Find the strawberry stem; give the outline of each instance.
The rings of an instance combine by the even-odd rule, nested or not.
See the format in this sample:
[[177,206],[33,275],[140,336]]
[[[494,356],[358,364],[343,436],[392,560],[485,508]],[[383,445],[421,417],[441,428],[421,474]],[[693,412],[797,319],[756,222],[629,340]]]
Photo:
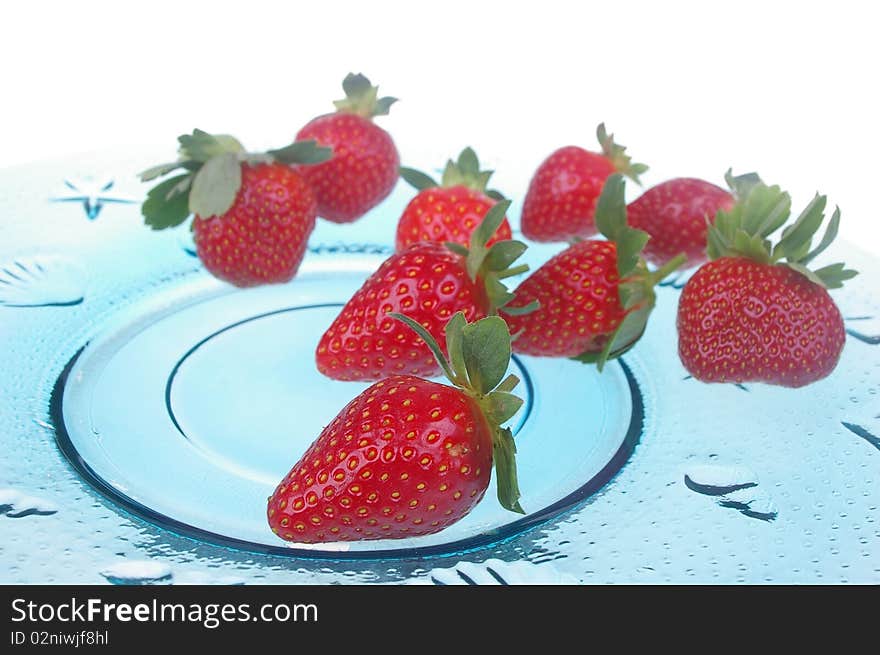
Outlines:
[[346,97],[333,103],[338,112],[352,113],[368,119],[381,115],[387,115],[391,106],[398,99],[391,97],[378,98],[378,86],[373,86],[369,79],[361,73],[356,74],[348,73],[342,84]]
[[632,162],[631,157],[626,154],[626,147],[619,144],[615,143],[613,134],[608,134],[605,127],[604,123],[600,123],[597,128],[597,138],[601,146],[604,156],[610,160],[618,172],[630,178],[637,184],[642,185],[638,177],[649,170],[648,166],[644,164]]
[[658,268],[650,274],[650,280],[653,285],[656,285],[669,275],[679,268],[687,261],[687,257],[685,253],[679,253],[678,255],[668,261],[662,266]]
[[463,186],[478,192],[483,193],[495,200],[503,200],[504,196],[500,192],[487,188],[490,179],[494,171],[490,170],[481,170],[478,158],[474,150],[466,146],[461,152],[456,160],[449,159],[444,170],[439,184],[432,178],[423,172],[407,167],[400,167],[400,174],[402,179],[419,191],[436,187],[447,188],[457,186]]
[[529,266],[526,264],[521,264],[521,265],[507,269],[507,270],[497,274],[496,277],[498,280],[504,279],[525,273],[529,270]]

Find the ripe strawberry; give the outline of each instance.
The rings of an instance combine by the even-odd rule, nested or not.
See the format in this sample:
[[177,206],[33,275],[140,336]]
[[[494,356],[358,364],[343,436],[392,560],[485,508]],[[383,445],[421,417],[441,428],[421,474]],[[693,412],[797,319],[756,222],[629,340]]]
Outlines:
[[156,179],[182,167],[186,172],[161,182],[149,191],[142,208],[146,224],[156,230],[181,225],[192,212],[195,216],[191,225],[198,255],[207,270],[220,279],[241,287],[289,281],[295,274],[302,260],[308,238],[315,224],[316,208],[312,191],[301,175],[288,165],[322,161],[329,156],[329,149],[317,147],[314,142],[298,142],[281,149],[258,154],[246,153],[238,141],[226,135],[211,135],[196,129],[193,134],[180,136],[180,158],[175,162],[156,166],[140,174],[143,181]]
[[[486,189],[492,171],[480,171],[478,158],[471,148],[464,148],[456,162],[448,161],[439,185],[430,176],[410,168],[400,168],[401,177],[419,191],[406,207],[398,223],[396,234],[396,248],[398,252],[419,241],[450,242],[467,245],[473,231],[496,201],[504,198],[496,191]],[[512,235],[509,223],[505,218],[496,232],[486,245],[491,246],[497,241],[511,239]]]
[[333,157],[328,161],[304,169],[302,173],[313,187],[317,199],[318,215],[327,220],[338,223],[348,223],[358,219],[388,196],[396,184],[399,174],[399,155],[393,140],[387,132],[373,123],[373,117],[388,114],[390,107],[397,99],[389,97],[377,98],[378,87],[372,86],[368,78],[360,74],[348,74],[342,84],[347,98],[334,102],[338,112],[317,117],[304,126],[297,135],[297,141],[312,140],[333,149]]
[[510,336],[505,322],[496,315],[467,325],[463,313],[457,313],[447,324],[448,361],[431,335],[415,322],[395,313],[425,340],[454,387],[440,384],[409,375],[394,375],[373,384],[349,403],[325,428],[268,499],[267,515],[270,528],[282,539],[304,543],[403,538],[435,533],[461,519],[480,501],[488,487],[494,458],[499,500],[505,508],[522,513],[516,477],[514,440],[509,429],[499,427],[516,413],[523,401],[510,393],[519,381],[513,374],[505,378],[510,358]]
[[470,249],[456,244],[443,245],[430,242],[419,242],[388,258],[350,299],[319,341],[316,352],[316,363],[320,372],[334,379],[345,380],[381,379],[391,374],[409,374],[429,377],[438,374],[440,370],[428,347],[419,336],[388,317],[393,311],[405,314],[419,323],[445,348],[443,328],[452,315],[460,311],[471,321],[493,313],[512,298],[500,280],[527,270],[527,266],[509,267],[525,251],[525,245],[516,241],[501,241],[487,249],[486,244],[503,219],[510,201],[499,201],[488,213],[472,235]]
[[729,211],[737,201],[731,193],[711,183],[695,178],[676,178],[664,182],[649,189],[626,207],[630,225],[649,234],[651,238],[646,245],[643,253],[646,260],[658,266],[683,251],[687,258],[686,267],[695,266],[705,261],[707,223],[712,222],[719,210]]
[[857,273],[837,263],[812,271],[806,266],[832,243],[839,225],[839,210],[835,210],[820,244],[812,249],[812,239],[823,221],[826,197],[817,195],[793,224],[783,230],[780,240],[772,247],[768,237],[786,222],[790,213],[790,197],[778,188],[758,183],[730,212],[721,211],[708,233],[708,253],[711,261],[699,268],[684,287],[679,302],[677,321],[680,360],[693,377],[704,382],[760,382],[789,387],[800,387],[830,375],[839,360],[845,336],[841,315],[826,289],[835,288]]
[[[513,344],[516,352],[535,356],[570,357],[602,366],[607,360],[618,356],[633,346],[642,334],[655,303],[654,286],[684,261],[683,256],[671,260],[655,272],[649,272],[640,254],[649,236],[627,226],[623,176],[614,174],[608,178],[597,204],[595,216],[598,228],[607,239],[578,241],[549,260],[520,284],[515,293],[515,299],[500,311],[506,316],[512,332],[519,335]],[[528,304],[539,304],[539,309],[523,316],[509,313]]]
[[594,219],[594,210],[606,179],[615,172],[621,172],[638,183],[638,176],[649,168],[642,164],[632,163],[630,157],[625,154],[625,148],[615,143],[612,135],[607,135],[604,124],[599,124],[597,131],[597,136],[602,148],[602,153],[591,152],[577,146],[567,146],[554,151],[539,167],[532,178],[525,198],[521,218],[521,228],[524,235],[530,239],[541,242],[570,241],[575,238],[585,238],[593,236],[597,231]]

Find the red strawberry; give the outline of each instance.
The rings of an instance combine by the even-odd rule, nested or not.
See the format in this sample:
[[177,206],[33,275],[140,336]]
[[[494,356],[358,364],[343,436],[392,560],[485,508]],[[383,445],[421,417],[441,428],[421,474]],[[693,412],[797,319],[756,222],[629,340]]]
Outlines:
[[399,177],[399,155],[393,140],[387,132],[373,123],[373,117],[388,114],[389,108],[397,99],[389,97],[377,98],[378,87],[372,86],[368,78],[360,74],[349,74],[342,83],[347,98],[334,102],[338,112],[317,117],[302,128],[297,135],[296,140],[314,140],[333,149],[333,156],[329,161],[304,169],[302,173],[313,187],[317,200],[319,216],[332,222],[345,223],[355,221],[377,205],[391,193]]
[[[519,335],[513,344],[516,352],[536,356],[571,357],[603,366],[607,360],[618,356],[633,346],[642,334],[655,302],[654,285],[683,262],[683,256],[672,260],[655,272],[649,272],[640,254],[649,236],[627,226],[623,176],[614,173],[606,182],[596,208],[596,224],[607,240],[589,240],[577,242],[549,260],[520,284],[515,293],[515,299],[500,311],[506,316],[512,332]],[[537,310],[524,315],[511,314],[511,310],[534,304],[540,305]]]
[[602,148],[602,153],[591,152],[577,146],[567,146],[554,151],[539,167],[532,178],[524,202],[521,218],[521,228],[524,235],[530,239],[541,242],[570,241],[575,238],[586,238],[595,235],[597,230],[594,220],[594,210],[606,179],[616,171],[624,173],[635,181],[647,170],[647,166],[631,162],[630,157],[625,154],[625,148],[615,143],[612,135],[607,135],[604,124],[599,124],[597,131],[597,136]]
[[683,251],[687,258],[686,268],[695,266],[705,261],[707,223],[713,221],[718,210],[730,210],[735,202],[734,195],[711,183],[696,178],[675,178],[654,186],[628,205],[627,212],[630,225],[648,233],[651,237],[644,250],[645,260],[658,266]]
[[270,527],[282,539],[304,543],[403,538],[435,533],[461,519],[481,500],[488,486],[494,458],[499,500],[505,508],[521,513],[515,466],[515,447],[510,430],[499,426],[514,415],[523,401],[510,393],[519,381],[513,374],[504,379],[510,359],[510,336],[505,322],[496,315],[468,325],[460,312],[446,325],[446,340],[450,348],[448,361],[432,337],[419,324],[396,314],[423,337],[454,386],[443,385],[408,375],[395,375],[375,383],[350,402],[323,431],[283,479],[268,500],[267,514]]
[[289,281],[298,269],[316,219],[315,199],[307,182],[288,164],[322,161],[330,155],[327,149],[317,148],[314,142],[298,142],[284,148],[260,154],[247,154],[238,141],[226,135],[211,135],[196,129],[193,134],[180,136],[180,157],[178,161],[151,168],[140,175],[143,181],[151,180],[181,168],[187,172],[161,182],[149,191],[142,208],[146,224],[157,230],[176,226],[184,222],[191,213],[195,214],[192,226],[198,256],[208,271],[217,277],[240,287]]
[[812,239],[823,221],[826,197],[817,195],[793,224],[785,228],[778,243],[772,247],[767,237],[781,227],[789,217],[791,199],[785,192],[759,183],[730,212],[720,211],[708,234],[708,253],[711,261],[698,269],[685,286],[680,297],[677,319],[680,360],[694,378],[707,382],[759,382],[796,388],[829,376],[838,361],[846,338],[841,315],[826,289],[835,288],[857,273],[837,263],[812,271],[806,266],[832,243],[838,230],[839,210],[835,210],[821,243],[812,249]]
[[500,201],[489,211],[472,236],[470,249],[456,244],[443,245],[430,242],[419,242],[388,258],[350,299],[319,341],[316,352],[316,363],[320,372],[334,379],[345,380],[381,379],[391,374],[411,374],[429,377],[439,373],[438,365],[427,345],[413,332],[389,317],[392,312],[404,313],[419,323],[445,348],[443,328],[452,315],[460,311],[471,321],[494,312],[512,298],[500,280],[528,269],[524,266],[508,268],[525,251],[525,245],[516,241],[500,241],[490,248],[485,245],[503,219],[510,201]]
[[[396,248],[398,253],[417,241],[450,242],[467,245],[473,231],[496,201],[504,197],[496,191],[486,189],[492,171],[480,171],[478,158],[471,148],[465,148],[460,154],[457,162],[448,161],[439,185],[428,175],[409,168],[400,168],[401,176],[419,191],[406,207],[398,223],[396,235]],[[496,232],[486,245],[491,246],[497,241],[511,239],[512,235],[509,223],[505,218]]]

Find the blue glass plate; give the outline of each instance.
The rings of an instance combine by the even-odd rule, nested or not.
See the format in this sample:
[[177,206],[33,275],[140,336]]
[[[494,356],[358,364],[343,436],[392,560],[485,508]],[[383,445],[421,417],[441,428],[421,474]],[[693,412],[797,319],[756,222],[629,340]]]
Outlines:
[[334,415],[368,384],[334,382],[316,371],[313,352],[322,333],[384,256],[327,253],[315,248],[292,283],[240,291],[198,274],[121,312],[69,363],[56,386],[51,415],[62,451],[92,486],[126,509],[171,530],[216,543],[262,552],[298,556],[371,557],[456,552],[504,539],[573,507],[609,479],[628,456],[641,433],[642,415],[638,387],[625,365],[613,365],[602,376],[574,361],[515,357],[511,369],[521,380],[525,404],[511,422],[516,438],[525,517],[503,510],[491,491],[466,518],[437,534],[411,539],[354,542],[317,547],[288,545],[269,530],[265,516],[266,498]]
[[[143,227],[138,205],[145,192],[134,173],[163,155],[110,154],[8,169],[0,174],[0,399],[0,554],[0,583],[261,582],[308,583],[479,580],[594,582],[778,582],[880,582],[879,476],[880,438],[880,303],[876,293],[880,271],[875,258],[838,243],[827,261],[845,260],[863,273],[833,294],[846,319],[849,341],[832,376],[800,391],[757,385],[704,385],[689,378],[677,358],[674,325],[677,296],[687,274],[665,282],[644,340],[604,372],[570,362],[518,357],[513,362],[528,403],[514,419],[525,517],[503,511],[490,491],[471,516],[438,534],[411,540],[365,542],[336,547],[287,544],[267,530],[264,499],[325,424],[365,385],[333,382],[316,373],[313,363],[315,341],[349,295],[390,251],[396,219],[413,192],[401,185],[386,202],[354,225],[318,224],[300,274],[290,284],[240,291],[212,279],[194,258],[186,228],[156,234]],[[533,245],[525,257],[534,269],[560,246]]]

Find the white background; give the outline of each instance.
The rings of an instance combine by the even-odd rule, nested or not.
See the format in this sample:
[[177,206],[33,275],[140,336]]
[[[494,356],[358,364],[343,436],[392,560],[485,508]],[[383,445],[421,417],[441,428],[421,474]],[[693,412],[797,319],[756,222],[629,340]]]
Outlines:
[[5,2],[0,26],[3,96],[0,106],[0,167],[108,148],[164,145],[173,159],[176,135],[198,126],[209,131],[234,133],[252,150],[284,145],[309,118],[332,109],[346,71],[364,71],[384,92],[402,99],[380,123],[393,134],[406,164],[434,168],[469,143],[497,172],[495,185],[516,199],[539,161],[556,147],[572,143],[592,148],[596,123],[604,121],[637,159],[652,165],[646,185],[677,175],[699,176],[720,184],[728,166],[739,172],[754,170],[791,191],[798,210],[818,189],[843,210],[841,236],[879,254],[875,156],[880,150],[880,113],[876,94],[880,56],[877,21],[869,2],[563,2],[548,0],[529,2],[266,2],[95,2]]

